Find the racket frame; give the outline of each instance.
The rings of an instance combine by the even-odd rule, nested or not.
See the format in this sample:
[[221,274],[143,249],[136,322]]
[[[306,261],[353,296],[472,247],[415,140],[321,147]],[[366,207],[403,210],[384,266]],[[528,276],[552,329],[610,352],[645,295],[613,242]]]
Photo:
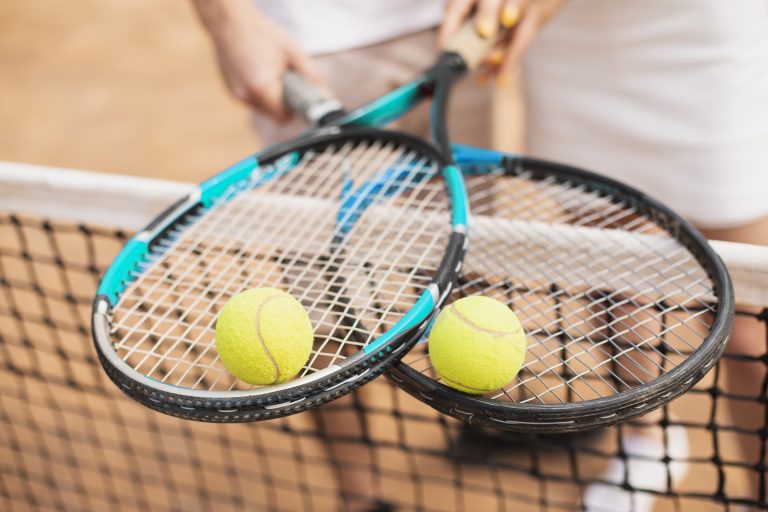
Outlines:
[[634,188],[599,174],[569,166],[514,154],[461,145],[453,145],[455,159],[465,176],[487,174],[501,168],[506,176],[514,176],[524,172],[535,179],[553,178],[558,183],[579,184],[606,197],[632,206],[675,236],[678,241],[693,254],[711,281],[718,301],[710,332],[697,348],[678,366],[649,382],[611,396],[564,404],[533,404],[498,400],[458,392],[401,361],[392,366],[387,373],[390,379],[411,395],[441,412],[470,424],[523,433],[559,433],[583,431],[610,425],[646,414],[683,394],[704,377],[722,355],[732,330],[735,302],[732,282],[724,264],[701,233],[694,226],[661,203]]
[[[93,303],[92,326],[93,338],[99,359],[108,376],[128,396],[148,407],[181,418],[213,422],[242,422],[263,420],[296,413],[337,398],[375,378],[417,342],[448,295],[462,264],[467,245],[468,202],[460,170],[433,146],[408,134],[377,129],[376,124],[390,122],[432,96],[438,76],[433,69],[407,84],[362,107],[343,115],[333,114],[324,122],[332,124],[311,130],[300,139],[270,147],[235,164],[202,183],[192,192],[172,205],[126,243],[101,280]],[[450,202],[452,229],[443,258],[430,284],[413,306],[391,329],[342,362],[282,384],[246,390],[216,391],[190,389],[165,383],[144,375],[121,359],[114,349],[110,333],[111,310],[132,280],[128,278],[169,229],[200,208],[207,208],[234,184],[247,181],[261,166],[270,165],[289,155],[351,139],[403,142],[429,155],[441,168]],[[465,70],[461,66],[449,72],[457,76]]]

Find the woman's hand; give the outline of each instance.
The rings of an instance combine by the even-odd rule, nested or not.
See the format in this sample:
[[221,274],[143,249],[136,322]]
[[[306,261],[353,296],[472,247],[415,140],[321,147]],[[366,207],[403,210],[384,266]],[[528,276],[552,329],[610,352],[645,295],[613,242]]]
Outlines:
[[308,56],[273,22],[262,15],[253,5],[252,0],[194,0],[194,4],[213,40],[222,74],[228,87],[234,96],[279,121],[287,120],[290,115],[283,102],[282,78],[287,70],[294,69],[313,82],[324,86],[322,76]]
[[540,29],[564,4],[566,0],[449,0],[446,7],[445,15],[440,31],[440,42],[443,46],[474,11],[474,21],[477,33],[486,38],[495,36],[500,28],[509,30],[509,35],[502,38],[501,44],[486,56],[485,69],[488,73],[497,75],[500,82],[504,83],[519,64],[523,55]]

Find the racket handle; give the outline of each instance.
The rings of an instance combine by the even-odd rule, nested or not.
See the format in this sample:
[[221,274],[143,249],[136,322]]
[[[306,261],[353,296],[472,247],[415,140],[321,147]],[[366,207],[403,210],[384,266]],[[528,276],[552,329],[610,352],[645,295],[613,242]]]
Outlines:
[[483,59],[488,53],[504,36],[508,32],[505,30],[499,30],[495,36],[486,38],[477,33],[474,25],[474,21],[470,19],[469,21],[465,22],[456,34],[450,39],[446,45],[445,51],[454,52],[460,55],[469,69],[475,69],[480,65]]
[[293,71],[288,71],[283,77],[283,91],[285,104],[292,112],[300,116],[313,126],[323,125],[323,120],[329,118],[329,114],[343,111],[340,101],[330,96],[323,90],[309,81],[299,74]]

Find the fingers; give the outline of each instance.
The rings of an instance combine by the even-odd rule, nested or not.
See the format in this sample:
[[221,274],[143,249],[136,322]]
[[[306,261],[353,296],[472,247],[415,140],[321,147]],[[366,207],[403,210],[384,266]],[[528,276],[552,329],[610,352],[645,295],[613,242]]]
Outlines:
[[502,4],[500,21],[502,26],[507,29],[511,28],[517,24],[520,18],[523,1],[521,0],[505,0]]
[[262,62],[255,62],[246,66],[239,63],[225,66],[223,70],[230,89],[235,97],[240,100],[280,122],[285,121],[290,118],[290,113],[283,103],[283,95],[282,76],[288,64],[276,54]]
[[[313,59],[296,46],[292,46],[288,54],[288,59],[286,72],[291,70],[299,74],[318,89],[318,93],[323,93],[326,98],[331,99],[335,97],[333,92],[329,87],[324,74],[314,59]],[[281,88],[281,104],[286,105],[284,94],[284,88]],[[288,116],[292,116],[296,112],[286,107]]]
[[541,27],[563,6],[566,0],[502,0],[500,7],[500,22],[503,27],[511,30],[502,45],[491,52],[486,59],[485,64],[482,70],[487,76],[496,75],[498,84],[502,86],[507,84],[515,70],[520,64],[525,53],[533,41]]
[[[501,0],[496,8],[498,18],[495,22],[497,27],[499,24],[508,32],[497,45],[494,49],[489,52],[480,70],[479,83],[483,85],[488,82],[491,76],[498,75],[499,69],[505,59],[506,52],[513,33],[513,27],[519,22],[523,8],[529,0]],[[491,8],[487,7],[489,11],[481,13],[484,16],[489,16],[482,21],[489,20],[491,15]]]
[[277,121],[282,122],[286,121],[291,117],[291,113],[284,103],[282,79],[279,76],[272,79],[264,80],[259,83],[254,83],[253,91],[249,103],[261,110]]
[[284,122],[291,118],[293,113],[285,104],[283,80],[284,74],[289,70],[295,71],[311,82],[326,89],[326,83],[322,73],[313,60],[294,44],[289,42],[283,48],[285,58],[279,64],[272,67],[273,73],[260,73],[260,78],[253,81],[252,98],[249,102],[272,117],[277,121]]
[[505,56],[505,47],[496,47],[489,52],[482,63],[478,68],[477,81],[480,86],[486,85],[493,76],[495,76],[499,67],[503,61]]
[[503,60],[499,66],[497,78],[499,85],[506,85],[509,81],[511,75],[519,65],[525,52],[532,42],[539,28],[539,19],[533,15],[527,15],[520,21],[515,30],[514,36],[511,40],[508,47]]
[[440,29],[439,40],[440,46],[444,46],[459,29],[475,8],[474,21],[476,30],[482,37],[489,38],[495,36],[500,26],[510,27],[514,25],[519,17],[520,10],[518,4],[523,0],[451,0],[448,4],[446,9],[443,23]]
[[475,16],[475,24],[476,30],[483,38],[490,38],[495,36],[498,31],[501,19],[501,11],[503,0],[480,0],[477,5],[477,10]]
[[464,21],[469,15],[477,0],[450,0],[446,6],[443,22],[440,28],[438,40],[440,47],[445,46],[448,41],[458,30]]

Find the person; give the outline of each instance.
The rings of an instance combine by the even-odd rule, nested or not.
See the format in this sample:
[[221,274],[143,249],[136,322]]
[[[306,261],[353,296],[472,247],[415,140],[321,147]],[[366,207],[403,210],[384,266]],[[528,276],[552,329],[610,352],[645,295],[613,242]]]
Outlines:
[[[432,64],[439,46],[456,32],[475,2],[467,0],[446,2],[442,0],[328,0],[313,2],[298,0],[192,0],[212,40],[223,77],[232,94],[255,109],[254,123],[262,144],[267,145],[294,137],[307,127],[301,120],[293,119],[283,104],[281,78],[287,69],[294,69],[316,84],[326,87],[350,107],[365,103],[409,80]],[[491,37],[500,28],[513,26],[519,22],[520,32],[503,50],[489,55],[493,73],[502,86],[508,84],[522,53],[534,34],[534,27],[543,23],[564,0],[538,0],[534,3],[521,0],[495,0],[480,4],[473,19],[479,34]],[[459,142],[487,147],[493,143],[492,123],[493,89],[477,83],[484,80],[477,74],[460,82],[452,98],[449,119],[451,138]],[[426,135],[428,120],[425,109],[420,109],[395,127]]]
[[[283,107],[280,76],[291,67],[319,85],[326,86],[350,106],[362,103],[408,80],[430,63],[438,44],[445,42],[470,15],[479,34],[490,37],[500,28],[511,29],[511,36],[488,55],[482,71],[502,85],[522,65],[525,96],[527,150],[532,155],[595,170],[646,191],[686,216],[711,238],[768,245],[768,147],[768,0],[743,0],[737,3],[712,0],[459,0],[410,2],[406,0],[329,0],[310,2],[299,0],[193,0],[212,38],[224,79],[234,95],[255,108],[255,125],[265,145],[287,138],[305,128]],[[451,134],[456,141],[483,146],[492,145],[493,94],[489,87],[479,87],[476,80],[465,80],[453,97]],[[619,459],[609,466],[603,480],[623,483],[625,472],[637,487],[666,489],[666,472],[650,464],[636,464],[627,469]],[[726,359],[728,387],[735,393],[757,396],[765,370],[759,365]],[[632,496],[617,486],[592,485],[585,491],[586,508],[599,510],[601,503],[647,511],[652,507],[652,500],[630,503]],[[761,355],[757,322],[738,318],[728,351]],[[624,449],[629,454],[658,452],[664,444],[647,429],[628,427]],[[427,114],[421,110],[402,122],[400,128],[425,133]],[[753,425],[762,412],[746,406],[732,410],[737,423]],[[676,457],[683,458],[688,448],[684,433],[670,429]],[[757,457],[753,439],[742,436],[744,453]],[[681,478],[682,471],[674,471],[673,480]]]
[[[717,0],[623,0],[619,3],[596,0],[568,0],[559,15],[539,33],[524,59],[527,151],[533,155],[591,169],[639,188],[657,198],[693,222],[708,238],[768,245],[768,67],[768,0],[721,2]],[[759,464],[759,430],[764,412],[757,399],[766,373],[760,363],[725,358],[727,391],[755,399],[750,401],[729,400],[734,424],[756,430],[754,435],[740,437],[744,459],[751,465]],[[621,484],[628,474],[632,486],[667,491],[667,472],[663,464],[633,459],[628,468],[620,458],[610,464],[602,480]],[[587,507],[598,510],[599,504],[612,503],[617,509],[652,510],[653,496],[644,493],[633,496],[618,487],[593,485],[584,494]],[[762,328],[755,319],[739,317],[726,352],[758,356],[764,352]],[[630,455],[663,456],[662,429],[625,428],[624,451]],[[687,439],[680,427],[668,429],[670,457],[681,459],[687,453]],[[684,472],[679,464],[671,466],[673,485],[679,483]],[[753,471],[753,490],[756,497],[759,471]]]

